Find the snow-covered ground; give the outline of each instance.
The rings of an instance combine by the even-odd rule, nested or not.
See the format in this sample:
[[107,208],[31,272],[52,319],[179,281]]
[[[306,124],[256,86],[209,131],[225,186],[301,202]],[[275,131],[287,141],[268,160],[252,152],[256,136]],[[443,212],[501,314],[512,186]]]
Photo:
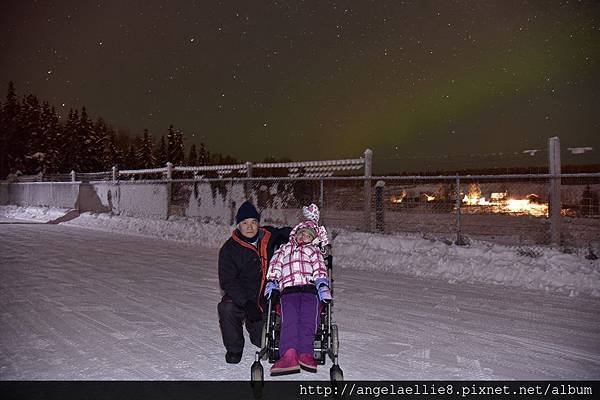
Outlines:
[[[216,268],[218,246],[226,239],[232,227],[205,224],[183,218],[164,221],[95,214],[66,214],[65,210],[0,206],[0,290],[0,379],[247,379],[254,354],[248,343],[241,365],[225,365],[216,312],[219,295]],[[537,257],[518,255],[516,249],[477,241],[461,247],[416,236],[378,235],[337,231],[334,243],[336,282],[335,318],[340,328],[340,363],[347,379],[600,379],[600,262],[575,254],[566,254],[547,248]],[[303,374],[274,379],[328,379],[329,363],[315,375]],[[61,224],[43,223],[57,219]]]
[[[531,250],[479,241],[473,241],[467,246],[458,246],[417,234],[402,234],[390,235],[363,233],[341,230],[334,230],[334,250],[337,265],[342,268],[348,267],[376,272],[392,272],[415,277],[442,279],[450,283],[462,282],[491,284],[565,293],[571,296],[582,294],[600,297],[600,259],[590,260],[586,258],[587,252],[563,253],[557,249],[538,247]],[[2,206],[0,210],[0,215],[10,218],[40,222],[64,221],[63,225],[197,244],[213,248],[220,247],[229,236],[233,227],[202,222],[195,219],[173,217],[167,220],[136,218],[107,214],[84,213],[65,218],[69,210],[52,208],[34,207]]]

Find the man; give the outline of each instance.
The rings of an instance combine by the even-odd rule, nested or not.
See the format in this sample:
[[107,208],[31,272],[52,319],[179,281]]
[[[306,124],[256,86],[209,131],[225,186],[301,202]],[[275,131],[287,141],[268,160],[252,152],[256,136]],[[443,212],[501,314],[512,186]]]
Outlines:
[[225,357],[227,363],[237,364],[241,361],[244,345],[244,339],[242,327],[244,321],[252,343],[260,348],[261,342],[263,320],[262,299],[262,293],[269,261],[278,246],[287,242],[291,231],[290,227],[278,229],[269,226],[259,227],[260,215],[252,203],[246,201],[239,208],[236,215],[237,228],[221,248],[219,254],[218,269],[220,286],[224,294],[218,306],[219,321],[224,345],[227,351]]

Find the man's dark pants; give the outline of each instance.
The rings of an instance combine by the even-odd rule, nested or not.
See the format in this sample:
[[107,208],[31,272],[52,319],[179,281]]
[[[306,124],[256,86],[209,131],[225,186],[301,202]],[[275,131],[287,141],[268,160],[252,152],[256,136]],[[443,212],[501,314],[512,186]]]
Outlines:
[[228,299],[223,299],[218,305],[219,322],[222,335],[223,343],[227,351],[233,353],[242,353],[244,346],[244,337],[242,327],[244,321],[252,343],[258,347],[261,347],[262,331],[263,324],[262,320],[251,322],[246,320],[246,313],[243,307],[238,306],[232,301]]

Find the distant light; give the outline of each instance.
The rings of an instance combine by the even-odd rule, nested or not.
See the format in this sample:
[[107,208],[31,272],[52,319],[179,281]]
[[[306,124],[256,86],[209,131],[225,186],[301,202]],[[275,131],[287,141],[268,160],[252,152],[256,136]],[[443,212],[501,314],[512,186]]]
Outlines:
[[532,149],[530,150],[524,150],[523,153],[525,154],[529,154],[530,156],[534,156],[536,152],[540,151],[537,149]]
[[578,147],[574,148],[567,148],[567,150],[571,151],[572,154],[582,154],[588,151],[593,151],[593,148],[591,147]]

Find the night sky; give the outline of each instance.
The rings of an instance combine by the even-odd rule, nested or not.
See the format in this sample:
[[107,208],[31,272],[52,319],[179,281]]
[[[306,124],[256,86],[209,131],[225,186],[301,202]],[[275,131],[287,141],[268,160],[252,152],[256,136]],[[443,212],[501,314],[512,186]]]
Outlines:
[[14,81],[19,97],[31,93],[55,105],[64,116],[72,108],[86,107],[93,118],[101,116],[114,126],[140,135],[145,127],[156,139],[166,132],[170,123],[184,132],[187,146],[204,142],[211,151],[233,155],[241,161],[261,161],[268,156],[307,160],[360,157],[366,147],[373,149],[376,170],[394,172],[415,165],[428,169],[453,164],[466,168],[530,162],[523,150],[538,149],[543,163],[548,137],[559,136],[565,154],[567,147],[593,147],[594,151],[578,156],[563,155],[566,161],[600,163],[600,1],[462,1],[458,0],[420,1],[188,1],[55,1],[3,0],[0,6],[0,82],[4,94],[9,80]]

